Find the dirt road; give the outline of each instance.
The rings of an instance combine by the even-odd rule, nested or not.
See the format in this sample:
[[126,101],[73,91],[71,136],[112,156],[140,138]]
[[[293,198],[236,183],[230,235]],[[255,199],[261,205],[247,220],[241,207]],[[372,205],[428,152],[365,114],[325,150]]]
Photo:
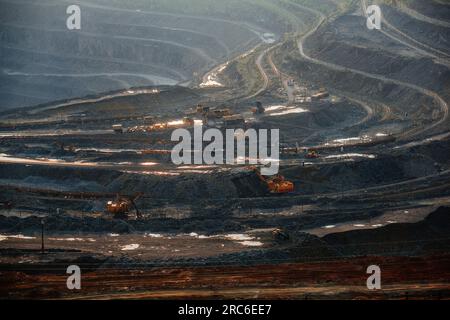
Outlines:
[[[60,270],[50,274],[30,274],[14,271],[6,271],[3,265],[0,274],[0,296],[6,298],[118,299],[187,299],[191,298],[268,299],[355,299],[381,299],[390,298],[395,299],[420,298],[439,299],[448,295],[450,291],[450,256],[439,257],[403,258],[373,257],[310,263],[244,266],[138,268],[131,270],[118,269],[113,267],[82,273],[82,289],[77,292],[67,290],[66,283],[65,265],[60,265]],[[367,275],[366,270],[369,265],[380,265],[383,271],[382,289],[378,291],[369,291],[366,286]]]
[[439,105],[442,116],[439,120],[432,123],[431,125],[424,127],[417,131],[407,132],[401,135],[405,138],[410,138],[426,132],[442,124],[448,120],[449,110],[447,102],[435,92],[418,86],[416,85],[393,79],[388,78],[378,74],[374,74],[363,71],[345,67],[340,65],[314,58],[304,52],[304,42],[313,34],[325,23],[327,19],[324,14],[316,10],[308,9],[311,13],[317,14],[319,18],[315,26],[298,39],[297,45],[301,56],[305,59],[316,64],[323,66],[330,69],[342,72],[349,72],[369,78],[378,80],[387,83],[398,85],[412,89],[421,93],[422,94],[432,98]]

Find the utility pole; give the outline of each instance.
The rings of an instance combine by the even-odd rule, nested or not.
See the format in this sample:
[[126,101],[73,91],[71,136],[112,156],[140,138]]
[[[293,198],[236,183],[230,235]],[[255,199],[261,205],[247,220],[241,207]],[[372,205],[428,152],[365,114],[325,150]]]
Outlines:
[[41,219],[41,252],[43,255],[45,251],[44,240],[44,223],[45,225],[44,219]]

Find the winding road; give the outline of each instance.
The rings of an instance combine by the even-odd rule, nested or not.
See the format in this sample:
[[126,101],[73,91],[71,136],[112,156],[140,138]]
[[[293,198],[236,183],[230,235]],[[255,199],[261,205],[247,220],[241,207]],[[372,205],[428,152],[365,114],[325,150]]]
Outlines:
[[[442,51],[420,42],[413,38],[409,36],[395,27],[387,20],[385,16],[382,16],[382,20],[383,24],[393,31],[409,41],[409,42],[403,40],[391,33],[387,32],[385,28],[381,28],[380,32],[397,42],[398,42],[416,51],[421,54],[432,58],[437,63],[450,67],[450,62],[448,59],[450,55]],[[361,8],[364,15],[367,19],[367,0],[361,0]],[[415,15],[411,17],[416,18]],[[411,44],[412,41],[415,45]]]
[[[320,60],[310,56],[304,51],[304,42],[322,26],[327,19],[324,14],[316,10],[307,8],[309,12],[319,15],[319,19],[315,26],[305,34],[298,40],[298,49],[302,57],[306,60],[333,70],[341,72],[349,72],[369,78],[378,80],[383,82],[397,85],[409,88],[419,92],[422,94],[432,98],[439,106],[443,115],[440,120],[416,132],[407,132],[402,134],[403,138],[410,138],[426,132],[438,126],[447,121],[449,111],[447,102],[436,93],[430,90],[420,87],[416,85],[397,80],[391,79],[381,75],[375,74],[351,68],[344,67],[340,65]],[[306,9],[305,7],[299,5],[299,7]]]

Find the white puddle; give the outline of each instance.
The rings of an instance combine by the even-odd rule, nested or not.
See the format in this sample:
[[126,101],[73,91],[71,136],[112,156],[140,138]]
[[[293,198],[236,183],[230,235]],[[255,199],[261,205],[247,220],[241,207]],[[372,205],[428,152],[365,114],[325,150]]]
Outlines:
[[76,242],[74,241],[81,242],[87,241],[90,242],[96,242],[96,240],[92,238],[85,238],[87,239],[81,238],[76,238],[70,237],[72,238],[48,238],[48,240],[55,241],[63,241]]
[[153,166],[158,165],[158,163],[152,162],[142,162],[144,163],[140,163],[140,165],[145,166]]
[[199,174],[208,174],[212,172],[208,171],[194,170],[193,170],[182,170],[183,173]]
[[259,241],[241,241],[243,242],[238,242],[242,245],[252,247],[258,247],[263,246],[263,243]]
[[[173,239],[175,237],[182,237],[186,238],[188,237],[201,240],[215,239],[220,240],[220,239],[225,240],[231,241],[238,244],[249,247],[259,247],[264,245],[264,243],[260,241],[256,241],[260,239],[246,234],[228,234],[206,235],[200,235],[196,232],[192,232],[188,234],[182,234],[174,235],[154,233],[145,233],[143,238],[151,238],[169,240]],[[130,251],[138,249],[141,246],[138,244],[128,244],[120,247],[122,251]],[[107,235],[113,237],[117,237],[120,235],[111,233]],[[221,244],[222,248],[225,244]],[[63,240],[68,240],[66,239],[60,239]]]
[[275,106],[270,106],[265,108],[265,112],[270,116],[281,116],[291,114],[296,114],[301,113],[308,112],[308,110],[298,107],[290,107],[279,105],[273,105]]
[[113,237],[119,237],[120,235],[119,234],[111,233],[109,234],[108,235],[108,236]]
[[9,238],[14,239],[18,239],[29,240],[36,239],[35,237],[31,237],[25,236],[21,234],[15,235],[1,235],[0,233],[0,241],[3,241],[9,239]]
[[121,250],[124,251],[132,251],[137,249],[141,246],[138,244],[129,244],[131,245],[126,245],[121,247]]
[[85,151],[87,152],[89,151],[101,153],[121,153],[125,152],[130,153],[142,153],[143,150],[131,149],[118,149],[100,148],[77,148],[76,147],[75,152]]
[[171,121],[166,124],[169,126],[180,126],[184,124],[184,122],[181,118],[181,120],[177,120]]
[[296,114],[308,112],[306,109],[301,108],[297,107],[299,108],[294,108],[283,111],[277,113],[273,113],[269,115],[271,116],[281,116],[291,114]]
[[371,139],[367,136],[364,136],[360,137],[354,137],[346,138],[336,139],[331,142],[338,143],[343,143],[343,144],[351,142],[364,141],[370,140]]
[[147,233],[143,236],[145,237],[156,238],[161,238],[165,237],[161,234]]
[[210,236],[200,235],[199,234],[198,239],[208,239],[215,238],[215,236]]
[[197,233],[193,232],[188,235],[188,236],[193,237],[199,239],[223,239],[231,241],[233,241],[244,246],[255,247],[263,246],[264,244],[263,243],[259,241],[255,241],[255,238],[251,236],[244,234],[236,234],[214,235],[209,236],[203,235],[198,235]]
[[204,82],[200,84],[200,87],[203,88],[214,88],[223,87],[223,84],[222,84],[218,81],[217,76],[216,74],[212,74],[207,77],[207,81]]
[[[373,141],[373,137],[372,137],[368,135],[361,135],[363,136],[345,138],[341,138],[333,140],[329,143],[325,143],[325,145],[344,145],[342,146],[358,143],[367,143]],[[375,138],[383,138],[389,136],[388,134],[381,132],[375,134]]]
[[181,175],[181,174],[177,172],[173,172],[155,171],[132,171],[124,170],[123,173],[133,174],[146,175],[165,176],[177,176]]
[[225,238],[229,240],[238,241],[244,241],[253,240],[254,238],[250,236],[243,234],[228,234],[224,236],[226,237]]
[[180,166],[176,168],[183,170],[190,169],[213,169],[219,167],[216,165],[192,165],[190,166]]
[[375,155],[369,154],[351,153],[346,153],[348,154],[332,155],[325,157],[325,159],[333,159],[350,158],[362,158],[375,159],[376,157]]
[[265,112],[270,112],[275,111],[286,108],[286,106],[280,105],[275,105],[273,106],[269,106],[265,108]]
[[51,137],[55,136],[74,135],[94,135],[109,134],[113,132],[112,130],[58,130],[50,132],[41,131],[35,130],[37,131],[24,131],[8,132],[4,132],[0,133],[0,137]]
[[280,159],[270,158],[254,158],[246,157],[238,156],[240,157],[235,158],[235,163],[239,164],[242,163],[265,163],[280,162]]
[[14,157],[10,156],[6,154],[0,154],[0,161],[2,162],[11,163],[32,164],[51,164],[66,165],[87,166],[94,166],[99,165],[95,163],[83,162],[78,161],[76,162],[67,162],[63,160],[57,159],[49,159],[41,158],[33,159]]
[[[31,164],[52,165],[64,166],[83,167],[107,167],[117,165],[133,165],[133,162],[122,162],[118,163],[100,162],[71,161],[67,161],[60,159],[55,159],[39,158],[33,159],[27,158],[13,157],[6,154],[0,153],[0,162],[7,163],[26,164],[33,165]],[[142,162],[135,165],[146,166],[153,166],[158,165],[158,163],[152,162]]]

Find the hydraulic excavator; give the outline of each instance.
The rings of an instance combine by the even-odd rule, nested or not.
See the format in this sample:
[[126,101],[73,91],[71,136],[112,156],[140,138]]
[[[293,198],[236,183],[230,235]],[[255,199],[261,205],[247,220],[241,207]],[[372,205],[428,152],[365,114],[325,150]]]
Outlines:
[[286,180],[285,177],[279,174],[271,177],[266,177],[261,174],[259,169],[254,167],[252,168],[257,175],[260,179],[260,180],[266,184],[271,194],[285,194],[289,193],[294,192],[295,187],[293,182]]
[[129,197],[117,195],[116,199],[108,202],[106,208],[107,212],[115,218],[120,219],[125,219],[129,217],[130,211],[134,208],[136,215],[138,219],[142,217],[142,215],[139,210],[135,202],[143,195],[140,193],[133,197]]

